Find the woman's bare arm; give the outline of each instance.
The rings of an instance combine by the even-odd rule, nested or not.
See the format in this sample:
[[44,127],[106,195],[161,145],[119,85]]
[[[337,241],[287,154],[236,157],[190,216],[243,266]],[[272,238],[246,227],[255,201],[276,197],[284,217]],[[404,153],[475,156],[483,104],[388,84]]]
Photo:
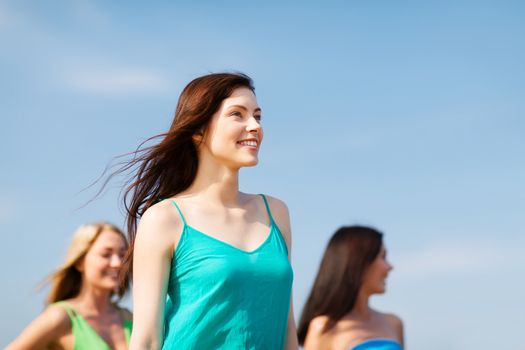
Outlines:
[[[272,197],[268,197],[270,207],[275,221],[286,241],[288,252],[288,257],[291,263],[291,254],[292,242],[291,227],[288,208],[287,208],[286,204],[278,199]],[[288,317],[286,337],[285,348],[287,350],[298,350],[298,341],[293,309],[293,299],[290,295],[290,307]]]
[[165,201],[153,206],[146,211],[141,219],[135,240],[133,262],[133,330],[129,350],[156,350],[162,348],[163,334],[163,318],[171,261],[173,256],[174,248],[178,242],[183,225],[172,203]]
[[50,306],[41,314],[30,323],[15,340],[6,347],[5,350],[21,350],[46,349],[51,344],[71,330],[71,327],[67,311],[58,306]]

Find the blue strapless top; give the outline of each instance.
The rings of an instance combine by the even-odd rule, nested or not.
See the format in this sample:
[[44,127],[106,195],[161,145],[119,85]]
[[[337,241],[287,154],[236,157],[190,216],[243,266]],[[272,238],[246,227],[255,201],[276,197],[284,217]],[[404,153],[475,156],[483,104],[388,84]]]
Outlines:
[[372,339],[363,342],[349,350],[402,350],[401,344],[396,341],[388,339]]

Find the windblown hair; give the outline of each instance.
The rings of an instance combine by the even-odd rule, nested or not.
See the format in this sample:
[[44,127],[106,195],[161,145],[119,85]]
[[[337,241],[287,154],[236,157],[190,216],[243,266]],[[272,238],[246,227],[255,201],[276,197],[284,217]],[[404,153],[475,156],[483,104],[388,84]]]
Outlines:
[[[205,134],[212,117],[219,109],[223,101],[233,93],[235,89],[243,87],[255,91],[251,78],[241,73],[216,73],[199,77],[190,82],[183,90],[179,98],[174,117],[170,129],[165,133],[151,137],[139,146],[132,160],[125,162],[123,166],[111,175],[122,174],[131,171],[133,175],[127,184],[123,197],[126,216],[128,237],[130,244],[125,256],[120,280],[125,280],[132,272],[132,263],[135,237],[139,219],[147,209],[160,200],[171,197],[187,189],[193,182],[196,176],[198,167],[198,158],[197,145],[193,136]],[[152,146],[145,147],[144,143],[159,139],[158,143]]]
[[[69,246],[64,263],[43,282],[51,284],[51,289],[46,299],[46,304],[50,304],[55,302],[72,298],[78,295],[82,286],[82,273],[77,269],[77,265],[85,256],[96,240],[103,231],[111,231],[120,235],[127,244],[126,238],[124,234],[119,228],[112,224],[105,222],[101,222],[83,225],[78,228],[74,234],[71,244]],[[120,299],[127,291],[130,283],[127,279],[122,282],[117,291],[112,292],[111,296],[115,295]]]
[[354,308],[363,279],[364,273],[380,253],[382,242],[382,233],[372,228],[361,226],[351,226],[338,229],[331,238],[326,249],[311,291],[303,310],[298,327],[298,335],[299,343],[303,346],[310,322],[317,316],[328,316],[328,321],[322,331],[326,332],[333,328],[336,324],[340,320]]

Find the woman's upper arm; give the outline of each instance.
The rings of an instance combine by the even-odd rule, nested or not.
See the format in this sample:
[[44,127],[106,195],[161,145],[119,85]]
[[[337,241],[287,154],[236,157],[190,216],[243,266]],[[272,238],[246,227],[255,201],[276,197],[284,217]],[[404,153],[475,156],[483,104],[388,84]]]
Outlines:
[[387,317],[388,317],[388,321],[395,332],[401,345],[404,347],[404,338],[403,323],[402,321],[397,315],[393,314],[388,314]]
[[49,307],[29,324],[16,339],[5,348],[7,350],[41,349],[46,348],[60,337],[68,332],[71,328],[69,318],[66,311],[62,308],[58,306]]
[[396,325],[397,325],[396,329],[399,339],[400,342],[403,348],[404,348],[404,335],[403,324],[402,320],[398,317],[396,315],[397,320]]
[[166,201],[149,208],[144,214],[139,224],[134,244],[133,265],[133,331],[129,349],[153,349],[160,348],[162,344],[163,316],[171,262],[175,245],[178,241],[182,226],[179,217],[173,214],[171,203]]
[[297,332],[294,316],[293,309],[293,298],[291,294],[290,299],[290,304],[288,318],[287,327],[286,340],[285,349],[288,350],[294,350],[298,349],[298,345]]
[[[291,232],[291,228],[288,208],[284,202],[273,197],[267,196],[270,208],[275,222],[283,235],[287,245],[289,259],[291,260],[292,237]],[[298,346],[296,328],[293,309],[293,299],[291,294],[290,299],[290,303],[288,319],[287,331],[285,349],[287,350],[291,349],[295,350]]]

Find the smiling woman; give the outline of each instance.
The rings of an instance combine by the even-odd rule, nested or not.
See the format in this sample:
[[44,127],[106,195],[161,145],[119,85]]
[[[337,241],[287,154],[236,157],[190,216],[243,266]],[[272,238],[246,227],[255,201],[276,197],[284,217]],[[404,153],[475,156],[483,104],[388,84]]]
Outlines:
[[128,282],[119,283],[119,275],[123,256],[127,247],[127,242],[123,233],[114,225],[107,223],[95,223],[81,226],[75,233],[67,253],[66,259],[62,266],[50,276],[51,290],[47,298],[48,308],[32,322],[6,349],[13,350],[51,348],[86,350],[91,349],[127,349],[131,330],[131,312],[118,307],[113,297],[120,299],[128,289]]
[[134,325],[130,349],[213,349],[224,348],[247,349],[297,349],[297,342],[291,302],[292,270],[289,262],[291,241],[290,226],[286,204],[269,196],[242,193],[239,189],[239,172],[241,168],[258,165],[258,154],[263,138],[261,114],[251,79],[244,74],[218,73],[200,77],[190,82],[181,93],[171,127],[158,144],[138,151],[135,158],[121,170],[125,171],[136,166],[137,171],[126,191],[129,238],[132,243],[127,255],[126,268],[133,272],[134,291],[133,295]]

